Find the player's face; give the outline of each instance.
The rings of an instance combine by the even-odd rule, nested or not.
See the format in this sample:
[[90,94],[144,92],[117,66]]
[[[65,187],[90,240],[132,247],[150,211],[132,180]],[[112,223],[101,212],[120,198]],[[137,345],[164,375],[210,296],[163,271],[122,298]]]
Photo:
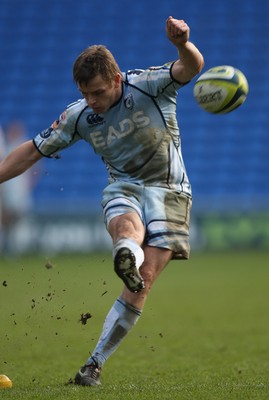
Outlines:
[[99,114],[107,111],[112,105],[118,101],[121,95],[122,91],[122,84],[121,75],[117,74],[114,79],[111,83],[104,80],[101,75],[97,75],[94,79],[90,80],[87,84],[78,84],[78,89],[82,94],[90,108],[92,108],[94,112]]

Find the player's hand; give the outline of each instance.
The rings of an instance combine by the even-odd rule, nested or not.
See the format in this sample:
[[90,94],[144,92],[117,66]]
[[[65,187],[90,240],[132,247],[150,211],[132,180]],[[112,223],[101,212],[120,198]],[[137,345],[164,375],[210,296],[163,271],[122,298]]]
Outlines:
[[171,15],[166,21],[166,33],[169,40],[176,46],[185,43],[189,40],[190,33],[190,29],[188,25],[186,24],[184,20],[182,20],[174,19]]

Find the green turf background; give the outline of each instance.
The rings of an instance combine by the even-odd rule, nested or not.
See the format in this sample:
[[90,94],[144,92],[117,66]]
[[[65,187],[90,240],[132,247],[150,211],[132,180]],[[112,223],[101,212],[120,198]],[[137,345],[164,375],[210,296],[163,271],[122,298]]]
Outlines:
[[[71,255],[46,257],[42,256],[26,256],[16,259],[0,259],[0,306],[1,312],[0,335],[0,374],[7,374],[13,380],[13,389],[0,390],[1,399],[130,399],[203,399],[207,400],[250,399],[269,399],[269,271],[268,252],[245,252],[217,253],[194,253],[189,261],[171,263],[156,283],[149,298],[141,319],[116,352],[106,363],[102,372],[102,386],[97,388],[84,388],[66,384],[84,362],[98,339],[104,318],[114,300],[121,291],[121,283],[113,272],[110,254]],[[79,322],[80,313],[90,312],[92,316],[85,326]]]

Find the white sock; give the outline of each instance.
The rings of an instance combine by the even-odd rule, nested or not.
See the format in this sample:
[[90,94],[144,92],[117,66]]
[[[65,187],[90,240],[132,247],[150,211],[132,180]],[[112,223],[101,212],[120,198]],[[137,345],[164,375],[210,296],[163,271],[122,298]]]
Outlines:
[[113,259],[120,248],[126,247],[130,250],[131,250],[135,257],[136,261],[136,265],[137,269],[143,264],[144,260],[144,253],[142,249],[134,240],[127,238],[121,238],[114,244],[113,251]]

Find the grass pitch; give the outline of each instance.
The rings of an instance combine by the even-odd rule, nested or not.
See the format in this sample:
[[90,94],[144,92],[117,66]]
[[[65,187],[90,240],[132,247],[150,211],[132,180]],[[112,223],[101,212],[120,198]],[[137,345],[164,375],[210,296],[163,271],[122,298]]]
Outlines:
[[[1,312],[0,335],[0,374],[8,375],[13,382],[13,388],[0,390],[0,399],[50,399],[71,400],[88,398],[102,400],[140,399],[224,400],[243,399],[260,400],[269,398],[269,279],[268,254],[250,252],[238,253],[193,254],[188,262],[171,262],[155,284],[140,320],[116,352],[105,364],[101,375],[102,386],[97,388],[84,388],[68,384],[93,349],[101,330],[104,318],[121,289],[121,283],[114,273],[110,254],[69,255],[47,258],[40,256],[29,256],[11,260],[0,259],[0,306]],[[80,321],[81,313],[91,312],[92,316],[84,326]]]

